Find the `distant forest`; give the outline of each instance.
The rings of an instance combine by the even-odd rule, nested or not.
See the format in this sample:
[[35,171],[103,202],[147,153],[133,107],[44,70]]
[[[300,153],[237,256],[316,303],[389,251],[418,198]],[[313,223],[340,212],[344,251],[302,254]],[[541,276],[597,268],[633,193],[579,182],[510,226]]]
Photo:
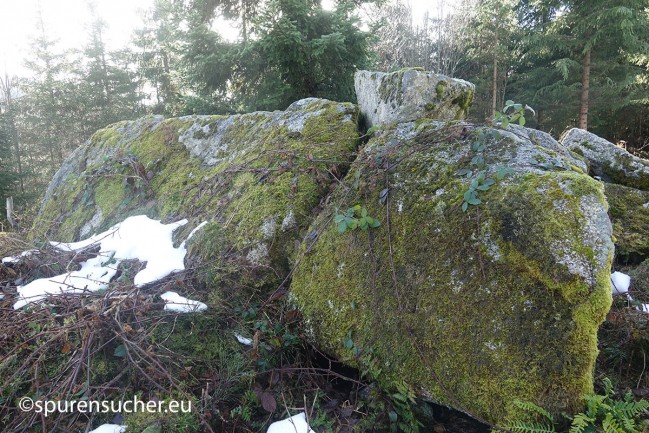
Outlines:
[[[641,152],[649,147],[649,8],[646,0],[459,0],[453,14],[441,17],[415,17],[403,1],[338,0],[333,10],[324,10],[318,0],[157,0],[128,46],[114,52],[107,49],[104,40],[107,25],[96,15],[81,49],[62,51],[44,25],[38,25],[26,66],[31,73],[24,77],[0,76],[0,197],[12,196],[25,219],[29,218],[50,179],[66,157],[96,131],[112,123],[148,115],[224,114],[285,108],[295,100],[309,96],[354,102],[353,73],[360,69],[391,71],[407,67],[418,67],[474,82],[477,89],[469,120],[483,123],[509,99],[534,108],[527,125],[558,135],[568,127],[577,126]],[[214,23],[218,17],[231,21],[240,32],[235,42],[224,40]]]

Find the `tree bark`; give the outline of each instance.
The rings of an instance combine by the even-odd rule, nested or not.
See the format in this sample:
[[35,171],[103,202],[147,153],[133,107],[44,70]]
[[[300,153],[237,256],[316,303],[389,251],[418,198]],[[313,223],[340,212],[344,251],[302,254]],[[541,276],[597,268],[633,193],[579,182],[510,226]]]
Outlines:
[[246,0],[241,0],[240,6],[241,8],[242,35],[243,44],[246,45],[248,41],[248,22],[247,5]]
[[17,224],[14,218],[14,211],[13,198],[14,197],[10,196],[6,198],[6,216],[7,220],[11,226],[11,227],[15,229]]
[[581,82],[582,88],[581,87],[580,105],[579,122],[578,127],[581,129],[587,130],[589,106],[590,69],[591,63],[591,48],[584,53],[582,76]]

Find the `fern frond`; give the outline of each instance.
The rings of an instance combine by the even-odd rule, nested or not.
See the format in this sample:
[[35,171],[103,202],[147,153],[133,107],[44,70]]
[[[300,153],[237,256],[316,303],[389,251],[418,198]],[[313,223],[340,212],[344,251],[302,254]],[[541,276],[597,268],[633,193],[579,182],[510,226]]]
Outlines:
[[584,397],[586,402],[587,406],[586,414],[591,418],[596,418],[596,417],[606,398],[606,396],[600,395],[596,395],[592,394]]
[[617,401],[612,404],[612,412],[617,415],[620,415],[625,418],[632,418],[643,410],[638,411],[637,413],[636,402],[621,401]]
[[527,401],[515,400],[514,403],[518,408],[522,409],[531,414],[536,414],[541,416],[546,419],[552,423],[554,423],[554,418],[550,412],[543,408],[531,402]]
[[554,426],[550,424],[545,424],[537,422],[531,422],[515,421],[506,427],[507,429],[512,431],[515,433],[556,433]]
[[608,412],[602,422],[602,426],[605,433],[626,433],[625,431],[618,423],[615,419],[612,413]]
[[603,380],[603,384],[605,392],[605,396],[608,397],[612,397],[614,394],[614,388],[611,380],[607,377],[606,376]]
[[595,421],[595,418],[590,417],[583,413],[580,413],[573,418],[571,426],[569,433],[586,433],[588,428],[592,426]]

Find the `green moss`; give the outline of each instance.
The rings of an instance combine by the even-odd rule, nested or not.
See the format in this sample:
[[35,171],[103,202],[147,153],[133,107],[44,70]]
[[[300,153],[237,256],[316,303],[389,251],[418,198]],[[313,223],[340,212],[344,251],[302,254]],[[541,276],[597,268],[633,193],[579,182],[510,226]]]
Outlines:
[[79,207],[72,213],[67,215],[63,220],[62,224],[59,226],[57,231],[58,235],[56,239],[61,242],[72,242],[78,239],[79,231],[86,221],[90,219],[92,215],[92,209],[88,207]]
[[[359,203],[384,224],[377,230],[339,234],[332,224],[326,227],[315,247],[305,255],[293,278],[291,290],[317,342],[331,353],[376,375],[375,379],[389,390],[401,380],[418,387],[438,402],[455,406],[443,388],[450,390],[467,409],[494,422],[517,416],[514,399],[533,401],[557,413],[581,410],[581,396],[592,389],[592,370],[597,352],[596,331],[611,303],[607,266],[597,265],[594,252],[583,237],[582,197],[589,196],[604,204],[601,187],[596,181],[572,171],[522,175],[482,193],[479,220],[475,208],[465,214],[459,209],[466,186],[455,174],[464,162],[448,163],[444,142],[425,131],[421,134],[436,146],[426,147],[425,142],[400,143],[401,150],[390,147],[389,136],[369,142],[368,153],[360,156],[346,180],[349,188],[357,170],[364,181],[357,189],[340,188],[333,196],[328,211],[316,220],[313,227],[324,227],[335,207],[343,208]],[[390,232],[388,236],[385,207],[380,205],[379,193],[385,186],[385,174],[373,164],[378,157],[393,152],[395,161],[403,158],[390,175]],[[570,269],[572,253],[599,271],[593,284]],[[505,139],[487,152],[486,159],[491,162],[509,153],[510,143]],[[353,347],[344,344],[351,332]],[[457,143],[452,143],[456,152],[463,152]],[[409,149],[415,145],[421,146],[415,154]]]
[[100,180],[95,189],[95,202],[101,211],[105,218],[112,216],[119,211],[120,207],[125,195],[124,186],[124,179],[119,177],[111,177]]
[[107,383],[119,374],[124,367],[121,359],[107,353],[98,353],[93,356],[90,363],[91,384]]
[[649,208],[644,205],[649,202],[649,192],[620,185],[605,183],[605,192],[609,205],[609,211],[613,226],[613,230],[616,241],[617,254],[621,262],[630,261],[638,261],[649,256]]
[[464,92],[453,100],[452,103],[459,106],[455,119],[457,120],[465,117],[469,109],[473,103],[474,93],[474,89],[470,88],[468,91]]
[[603,164],[600,168],[605,179],[610,179],[611,183],[619,184],[634,188],[641,190],[649,190],[649,176],[634,176],[633,173],[637,170],[637,166],[631,164],[633,161],[631,155],[620,155],[614,166],[607,164]]
[[444,80],[440,80],[442,81],[439,81],[436,87],[436,90],[437,98],[440,99],[443,97],[444,91],[448,85],[448,83]]
[[[189,401],[184,397],[178,397],[177,396],[160,399],[165,408],[169,408],[169,402],[174,401],[180,402],[176,414],[170,410],[166,413],[151,413],[147,411],[133,412],[126,412],[124,415],[124,421],[127,431],[137,433],[141,433],[148,429],[159,427],[161,432],[168,433],[196,433],[202,431],[197,412],[198,408],[196,400],[192,402],[192,412],[184,412],[180,409],[186,409]],[[140,401],[148,402],[148,400],[139,397]],[[185,406],[180,406],[183,402]]]
[[418,71],[424,71],[426,70],[422,67],[403,67],[405,68],[401,68],[398,72],[403,72],[411,70]]

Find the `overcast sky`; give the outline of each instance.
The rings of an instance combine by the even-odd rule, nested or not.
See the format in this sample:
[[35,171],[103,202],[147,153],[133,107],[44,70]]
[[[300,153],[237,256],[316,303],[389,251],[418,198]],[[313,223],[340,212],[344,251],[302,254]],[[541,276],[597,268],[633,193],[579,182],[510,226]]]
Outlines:
[[[53,37],[59,39],[61,48],[81,48],[86,41],[90,16],[86,0],[0,0],[0,75],[6,71],[11,75],[22,75],[26,73],[23,63],[30,49],[31,37],[37,34],[38,10],[40,4],[46,31]],[[142,12],[152,6],[153,0],[95,0],[98,13],[107,23],[106,42],[110,49],[115,49],[126,45],[133,31],[141,22]],[[422,17],[428,7],[432,10],[431,15],[436,12],[438,0],[409,0],[413,9],[413,15],[415,19]],[[325,6],[333,0],[322,0]],[[448,4],[453,0],[443,0]]]

